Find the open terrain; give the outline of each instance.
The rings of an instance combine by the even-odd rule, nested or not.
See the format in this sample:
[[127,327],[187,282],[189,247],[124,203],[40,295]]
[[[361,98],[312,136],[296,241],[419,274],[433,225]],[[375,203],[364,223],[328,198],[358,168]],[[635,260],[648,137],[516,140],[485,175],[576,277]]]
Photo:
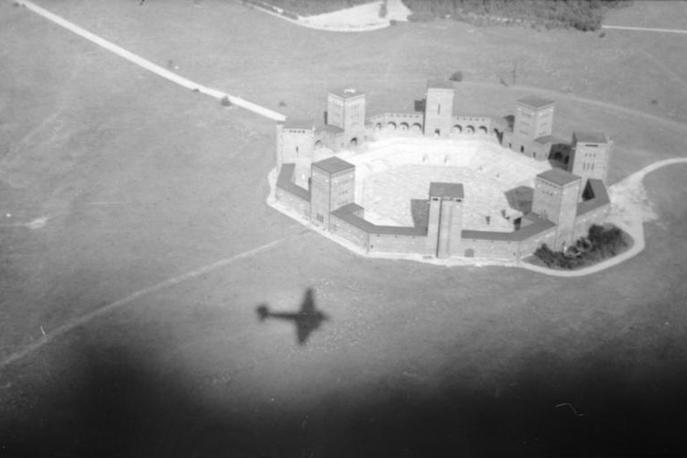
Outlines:
[[[658,219],[646,225],[647,249],[632,260],[588,278],[554,278],[523,270],[492,267],[450,268],[358,257],[266,206],[267,174],[274,165],[274,122],[163,80],[5,0],[0,6],[0,265],[0,456],[488,456],[687,454],[682,425],[687,421],[687,320],[686,165],[674,165],[649,174],[644,183]],[[40,4],[121,46],[186,77],[295,117],[320,119],[327,87],[355,86],[366,91],[372,111],[411,110],[428,77],[446,77],[458,69],[466,75],[455,91],[458,111],[508,114],[516,99],[534,87],[557,101],[556,134],[568,139],[572,128],[605,130],[617,143],[611,166],[612,183],[657,160],[686,155],[683,139],[687,133],[685,37],[608,30],[605,36],[568,31],[537,32],[522,28],[476,28],[453,21],[405,24],[370,33],[336,34],[301,28],[230,1],[151,1],[56,0]],[[292,324],[257,320],[254,307],[264,303],[276,310],[296,310],[311,287],[316,305],[330,316],[303,347],[297,345]]]

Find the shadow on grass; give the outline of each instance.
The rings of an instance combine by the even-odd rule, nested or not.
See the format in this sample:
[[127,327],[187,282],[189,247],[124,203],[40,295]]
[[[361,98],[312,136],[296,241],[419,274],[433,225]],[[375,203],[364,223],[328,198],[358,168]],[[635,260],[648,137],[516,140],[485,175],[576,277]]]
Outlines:
[[[155,369],[157,362],[140,357],[141,350],[123,345],[106,349],[95,344],[76,346],[72,353],[53,363],[53,377],[44,381],[34,374],[34,362],[15,368],[12,389],[3,391],[0,418],[0,455],[4,457],[280,457],[423,456],[440,457],[471,456],[622,456],[684,454],[687,450],[683,432],[687,416],[687,364],[665,361],[661,369],[645,369],[639,360],[622,362],[615,353],[615,348],[572,364],[562,362],[553,352],[532,354],[512,373],[477,384],[466,374],[453,374],[426,384],[421,377],[410,380],[403,375],[387,379],[371,377],[365,393],[343,385],[331,387],[313,407],[299,407],[297,389],[290,409],[264,398],[241,403],[231,400],[233,385],[226,385],[227,400],[221,402],[202,395],[193,374],[176,377]],[[686,342],[672,342],[679,347]]]
[[297,312],[275,312],[270,310],[268,304],[261,304],[256,309],[257,316],[261,322],[269,318],[293,322],[296,330],[296,340],[299,345],[305,345],[311,334],[320,327],[323,321],[327,321],[329,318],[325,313],[317,309],[314,297],[314,289],[308,288],[305,293],[303,300]]

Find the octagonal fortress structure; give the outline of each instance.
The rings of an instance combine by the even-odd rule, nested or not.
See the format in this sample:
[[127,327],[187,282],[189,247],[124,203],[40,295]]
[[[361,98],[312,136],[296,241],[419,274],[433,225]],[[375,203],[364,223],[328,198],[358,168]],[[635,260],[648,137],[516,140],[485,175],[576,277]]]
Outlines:
[[[589,227],[606,219],[610,206],[606,182],[612,143],[602,132],[573,132],[571,143],[552,137],[555,103],[531,94],[518,100],[514,116],[498,117],[453,114],[454,90],[450,82],[429,82],[422,111],[410,113],[382,113],[366,119],[365,95],[353,89],[332,91],[328,95],[324,126],[316,127],[314,122],[288,120],[277,125],[277,180],[275,194],[278,205],[338,239],[370,254],[418,255],[425,258],[486,257],[518,261],[532,254],[543,242],[555,249],[563,249],[587,233]],[[525,215],[513,221],[513,232],[474,230],[463,227],[463,202],[468,198],[461,183],[431,182],[425,201],[412,201],[413,226],[379,225],[365,219],[365,209],[356,202],[355,166],[337,156],[338,151],[358,147],[382,132],[406,136],[426,136],[442,138],[479,138],[494,142],[537,161],[548,160],[556,166],[536,176],[534,186],[527,194],[533,196],[526,205],[512,204]],[[308,171],[309,177],[299,185],[295,178],[298,167]]]

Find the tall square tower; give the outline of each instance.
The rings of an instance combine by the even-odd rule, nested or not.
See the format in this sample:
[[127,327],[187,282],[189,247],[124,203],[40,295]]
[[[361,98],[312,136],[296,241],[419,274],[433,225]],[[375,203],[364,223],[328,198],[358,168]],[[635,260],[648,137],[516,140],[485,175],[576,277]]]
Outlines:
[[[327,124],[343,129],[348,141],[364,133],[366,110],[366,101],[365,94],[349,87],[348,89],[329,91],[327,98]],[[358,142],[363,140],[359,137]]]
[[582,191],[589,179],[598,179],[606,183],[612,143],[603,132],[581,132],[575,131],[573,135],[572,149],[569,166],[571,173],[582,177]]
[[330,213],[343,206],[354,202],[355,192],[355,166],[337,157],[331,157],[311,164],[311,181],[310,185],[311,195],[311,223],[329,230],[330,224]]
[[448,137],[452,126],[454,94],[455,93],[452,82],[446,81],[430,81],[427,88],[426,97],[424,119],[424,134],[427,136],[435,136]]
[[551,135],[552,131],[554,114],[554,102],[535,95],[529,95],[522,98],[517,101],[515,118],[513,130],[514,136],[521,141],[533,141],[537,138]]
[[556,224],[556,237],[552,249],[559,250],[573,243],[573,232],[581,183],[581,178],[561,169],[553,168],[536,176],[534,194],[532,205],[532,212]]
[[460,248],[462,233],[462,217],[463,185],[459,183],[453,183],[431,182],[429,196],[429,212],[427,242],[427,248],[429,252],[439,258],[447,258],[460,252]]

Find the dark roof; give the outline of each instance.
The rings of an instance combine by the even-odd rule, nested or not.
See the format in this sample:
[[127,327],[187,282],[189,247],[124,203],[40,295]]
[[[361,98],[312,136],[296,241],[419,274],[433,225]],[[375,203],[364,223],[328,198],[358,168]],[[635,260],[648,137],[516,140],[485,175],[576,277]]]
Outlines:
[[587,184],[591,189],[593,197],[591,199],[580,202],[577,206],[577,216],[579,216],[610,203],[610,199],[608,195],[606,187],[602,181],[598,179],[589,179]]
[[346,98],[350,98],[359,96],[364,95],[364,93],[359,91],[354,88],[337,88],[329,91],[330,93],[340,97]]
[[542,178],[555,184],[560,186],[564,186],[575,181],[580,180],[580,177],[564,170],[559,168],[553,168],[548,170],[537,175],[537,178]]
[[325,126],[321,126],[317,127],[316,131],[319,132],[323,132],[336,134],[340,134],[344,132],[344,129],[341,128],[337,126],[331,125],[323,125]]
[[453,82],[446,80],[434,79],[428,81],[427,86],[428,89],[432,88],[432,89],[436,88],[437,89],[454,89],[454,85]]
[[348,204],[332,212],[333,215],[346,222],[364,231],[369,234],[388,235],[419,236],[423,236],[427,234],[427,227],[390,226],[376,225],[354,214],[355,211],[363,208],[355,204]]
[[336,211],[338,211],[346,213],[353,213],[361,211],[365,210],[364,209],[363,207],[355,203],[350,203],[341,207],[332,213],[336,213]]
[[540,233],[550,229],[556,225],[552,222],[537,215],[531,213],[523,217],[523,222],[530,223],[522,226],[519,230],[512,232],[500,232],[488,231],[462,230],[462,238],[473,239],[501,241],[508,241],[517,242],[525,240]]
[[607,143],[608,141],[606,135],[602,132],[587,132],[573,131],[573,137],[577,142],[588,143]]
[[454,198],[458,198],[462,199],[464,197],[463,186],[461,183],[432,182],[430,182],[430,188],[429,193],[430,197]]
[[291,163],[286,163],[282,165],[277,181],[277,187],[278,187],[306,201],[311,201],[311,195],[310,191],[297,185],[293,181],[293,176],[295,172],[295,164]]
[[293,119],[289,117],[283,122],[283,127],[289,129],[314,129],[314,122],[310,120],[300,119],[296,119],[298,118]]
[[537,109],[546,107],[550,105],[554,104],[554,101],[540,97],[536,95],[528,95],[524,97],[517,100],[518,104],[526,105],[526,106]]
[[354,165],[335,156],[333,156],[326,159],[313,163],[312,164],[313,167],[316,167],[330,174],[335,174],[347,170],[356,168]]

